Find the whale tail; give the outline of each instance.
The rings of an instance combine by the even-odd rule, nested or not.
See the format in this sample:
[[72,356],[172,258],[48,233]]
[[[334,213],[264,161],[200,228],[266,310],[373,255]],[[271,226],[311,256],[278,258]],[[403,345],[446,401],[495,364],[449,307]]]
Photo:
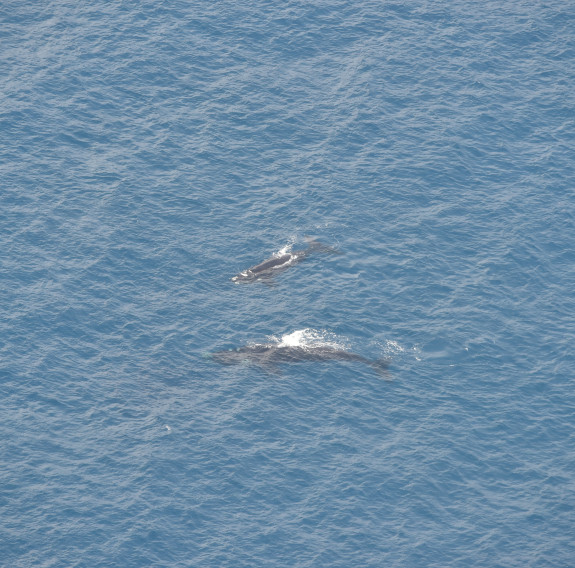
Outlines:
[[342,255],[344,253],[337,249],[329,246],[325,245],[315,238],[308,236],[304,236],[305,240],[308,244],[309,250],[312,251],[325,253],[332,254]]
[[391,380],[391,374],[389,370],[389,367],[391,363],[391,359],[387,358],[382,359],[378,359],[369,363],[369,364],[376,372],[379,376],[387,380]]

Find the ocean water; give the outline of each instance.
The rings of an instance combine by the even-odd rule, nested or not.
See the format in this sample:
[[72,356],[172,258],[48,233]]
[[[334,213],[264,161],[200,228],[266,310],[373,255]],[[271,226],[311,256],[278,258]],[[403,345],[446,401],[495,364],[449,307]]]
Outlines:
[[[575,5],[569,1],[266,1],[6,2],[0,8],[0,565],[8,567],[552,567],[575,566]],[[328,346],[391,362],[387,380],[362,363],[303,361],[272,370],[260,364],[218,365],[211,353],[260,343],[307,347]],[[309,235],[345,254],[315,254],[264,282],[233,284],[231,276],[280,252],[305,249]]]

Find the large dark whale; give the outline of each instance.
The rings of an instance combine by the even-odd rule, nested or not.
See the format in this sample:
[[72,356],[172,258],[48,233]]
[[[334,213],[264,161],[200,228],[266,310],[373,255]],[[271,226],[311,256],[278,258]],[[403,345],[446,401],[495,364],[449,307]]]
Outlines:
[[308,248],[303,250],[288,252],[271,258],[259,264],[245,270],[232,277],[231,280],[237,283],[242,282],[247,283],[266,279],[270,279],[274,275],[300,262],[315,252],[319,252],[337,254],[343,254],[339,251],[331,247],[327,246],[312,238],[306,237],[308,244]]
[[307,346],[293,346],[281,344],[256,344],[234,349],[215,352],[210,355],[214,360],[224,365],[234,365],[244,363],[256,365],[267,371],[278,372],[280,364],[310,361],[314,362],[337,361],[344,361],[359,362],[367,365],[376,371],[381,376],[389,378],[388,368],[390,363],[389,359],[372,360],[343,349],[327,345]]

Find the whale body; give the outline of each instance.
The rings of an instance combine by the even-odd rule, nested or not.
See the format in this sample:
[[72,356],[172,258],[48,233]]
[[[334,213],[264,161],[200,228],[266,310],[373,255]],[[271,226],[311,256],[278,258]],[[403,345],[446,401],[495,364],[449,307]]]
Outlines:
[[234,365],[244,363],[256,365],[265,370],[277,372],[281,364],[310,361],[314,362],[337,361],[346,361],[363,363],[375,370],[379,375],[387,378],[389,375],[388,370],[390,359],[380,359],[372,360],[355,353],[336,347],[323,345],[311,346],[293,346],[281,344],[254,344],[234,349],[214,352],[210,355],[214,360],[224,365]]
[[278,256],[271,257],[263,262],[241,272],[230,279],[237,283],[245,283],[254,282],[260,280],[268,279],[305,259],[314,252],[321,252],[335,254],[342,254],[339,250],[326,246],[314,239],[310,238],[306,238],[308,245],[307,249],[285,253]]

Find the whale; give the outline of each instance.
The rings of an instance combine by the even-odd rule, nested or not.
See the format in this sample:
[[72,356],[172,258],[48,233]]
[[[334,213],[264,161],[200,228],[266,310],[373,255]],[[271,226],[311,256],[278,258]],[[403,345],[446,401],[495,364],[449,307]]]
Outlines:
[[375,371],[380,377],[389,378],[389,373],[388,369],[391,361],[387,359],[370,359],[344,349],[327,345],[318,345],[296,346],[274,343],[270,344],[255,344],[227,350],[218,351],[211,353],[211,359],[225,366],[244,364],[254,365],[265,371],[276,373],[280,373],[280,365],[304,362],[317,362],[338,361],[355,362],[365,364]]
[[289,252],[284,253],[278,256],[274,256],[258,264],[240,272],[231,278],[231,281],[237,283],[250,283],[263,280],[263,281],[271,279],[272,277],[307,258],[312,253],[319,252],[333,254],[343,254],[341,251],[323,244],[314,238],[306,237],[308,245],[307,249]]

